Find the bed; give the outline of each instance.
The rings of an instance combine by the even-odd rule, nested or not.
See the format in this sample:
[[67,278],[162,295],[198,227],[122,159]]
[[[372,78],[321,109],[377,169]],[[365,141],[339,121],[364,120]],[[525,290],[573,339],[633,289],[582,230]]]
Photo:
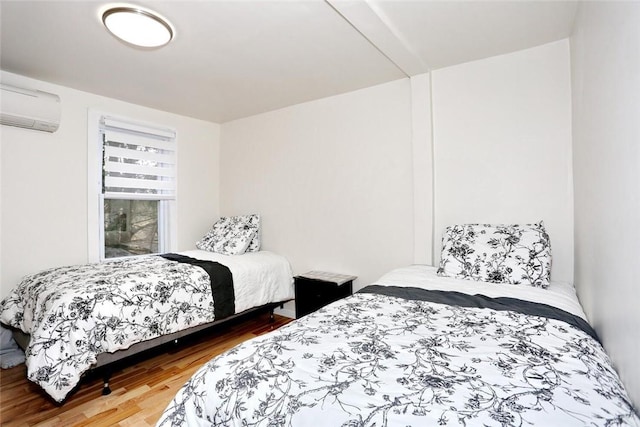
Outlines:
[[126,258],[100,263],[54,268],[26,277],[0,304],[0,322],[17,330],[17,340],[25,345],[27,376],[56,401],[61,403],[77,385],[85,372],[203,329],[232,317],[264,307],[272,308],[293,298],[293,280],[290,266],[286,258],[268,251],[247,252],[240,255],[227,255],[204,250],[192,250],[179,253]]
[[[205,364],[179,391],[160,417],[157,426],[215,425],[226,426],[360,426],[477,425],[482,426],[541,425],[547,426],[622,425],[640,426],[640,420],[612,364],[585,317],[572,285],[548,282],[548,273],[540,274],[547,261],[538,240],[527,249],[527,261],[535,259],[538,264],[518,267],[477,248],[457,231],[452,234],[460,242],[444,252],[439,267],[415,265],[393,270],[352,296],[336,302],[268,334],[247,341]],[[509,256],[516,255],[515,247],[527,240],[517,228],[506,234]],[[513,284],[503,276],[497,284],[498,272],[511,273],[518,270]],[[483,274],[480,263],[491,267]]]

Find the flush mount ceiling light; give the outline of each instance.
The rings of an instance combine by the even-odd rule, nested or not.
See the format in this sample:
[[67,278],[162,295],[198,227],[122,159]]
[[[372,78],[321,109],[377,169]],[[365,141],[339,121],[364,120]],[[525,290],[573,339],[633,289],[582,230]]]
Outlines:
[[150,48],[163,46],[169,42],[173,37],[173,30],[170,24],[164,19],[153,12],[136,7],[124,6],[109,8],[102,15],[102,20],[106,28],[115,36],[126,42],[137,46]]

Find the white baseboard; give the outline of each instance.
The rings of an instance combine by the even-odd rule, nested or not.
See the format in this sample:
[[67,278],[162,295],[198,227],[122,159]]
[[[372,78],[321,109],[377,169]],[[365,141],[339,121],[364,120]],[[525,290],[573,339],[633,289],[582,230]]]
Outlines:
[[285,308],[275,308],[274,313],[282,316],[290,318],[295,319],[295,308],[292,309],[285,306]]

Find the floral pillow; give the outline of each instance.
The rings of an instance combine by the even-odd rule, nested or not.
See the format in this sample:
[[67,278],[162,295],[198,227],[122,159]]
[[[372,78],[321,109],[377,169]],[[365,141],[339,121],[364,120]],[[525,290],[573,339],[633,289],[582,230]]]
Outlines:
[[252,251],[257,251],[260,247],[259,232],[260,216],[255,215],[248,215],[229,217],[222,217],[214,224],[212,228],[200,241],[196,242],[196,246],[198,249],[230,255],[244,254],[247,250]]
[[535,224],[511,225],[471,224],[450,226],[446,228],[442,239],[443,245],[438,275],[486,282],[529,285],[544,288],[549,286],[551,271],[551,251],[549,237],[544,228],[543,222]]
[[221,239],[229,222],[226,217],[221,217],[213,226],[200,240],[196,242],[196,247],[201,250],[205,250],[207,251],[214,252],[214,245],[217,240]]
[[260,216],[256,214],[251,214],[253,215],[248,215],[244,216],[251,227],[255,228],[256,232],[248,246],[247,252],[252,252],[259,251],[261,246],[260,233],[261,230],[260,225]]

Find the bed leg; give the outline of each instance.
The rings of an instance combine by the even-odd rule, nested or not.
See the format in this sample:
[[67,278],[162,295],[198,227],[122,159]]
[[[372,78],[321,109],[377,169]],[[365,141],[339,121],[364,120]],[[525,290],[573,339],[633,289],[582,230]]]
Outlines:
[[271,308],[269,312],[269,322],[272,323],[275,321],[274,312],[274,308]]
[[109,395],[111,392],[111,390],[109,386],[109,382],[111,374],[109,373],[105,373],[103,377],[104,384],[103,382],[102,396],[103,395]]

